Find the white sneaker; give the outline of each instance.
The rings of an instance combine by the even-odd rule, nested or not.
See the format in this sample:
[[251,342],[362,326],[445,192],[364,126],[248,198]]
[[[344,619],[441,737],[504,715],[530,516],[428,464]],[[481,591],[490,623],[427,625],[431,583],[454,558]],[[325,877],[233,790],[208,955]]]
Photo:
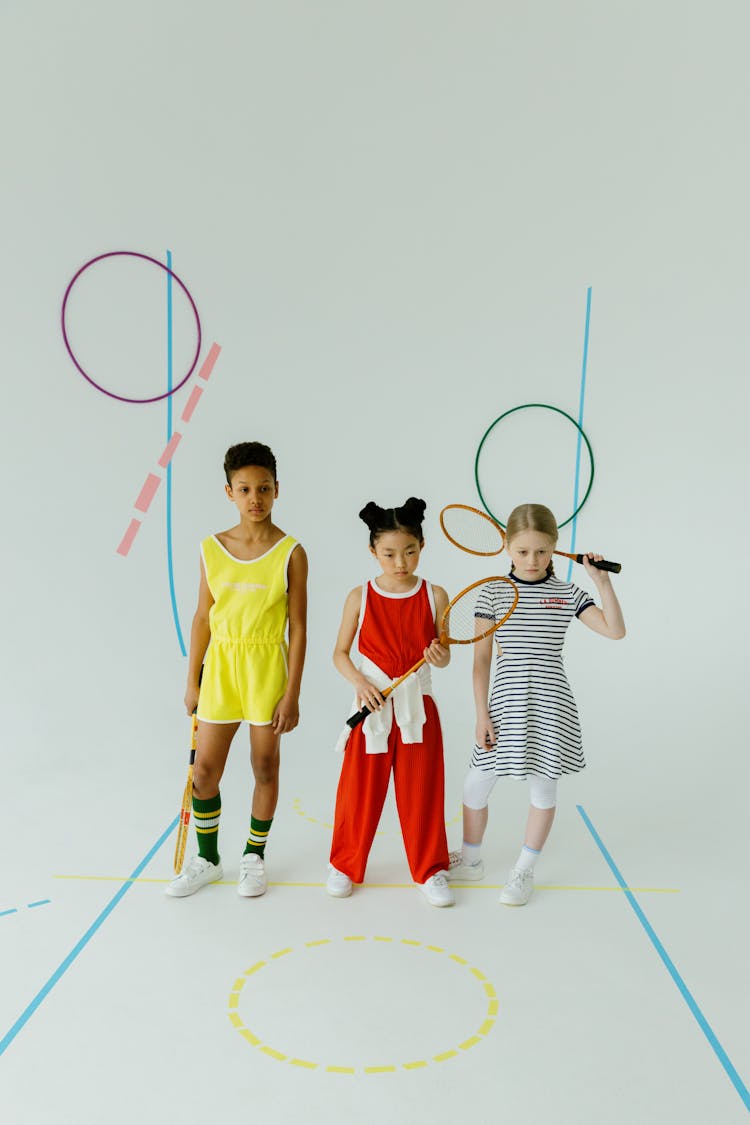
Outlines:
[[329,864],[326,885],[326,890],[329,895],[341,898],[350,896],[352,892],[352,880],[346,875]]
[[449,880],[463,882],[481,880],[484,876],[484,865],[481,859],[473,864],[465,864],[463,861],[463,855],[461,850],[449,852],[449,868],[446,874]]
[[454,896],[446,878],[446,872],[440,871],[431,876],[426,882],[420,885],[420,889],[429,903],[434,906],[439,907],[445,907],[454,905]]
[[191,895],[207,884],[221,880],[223,876],[221,861],[215,864],[202,857],[195,855],[185,866],[179,876],[172,880],[165,889],[166,894],[173,897],[183,897]]
[[267,888],[267,877],[263,858],[256,853],[247,853],[241,857],[239,866],[240,872],[237,887],[237,893],[243,897],[256,897],[264,894]]
[[528,902],[534,890],[534,879],[533,870],[529,869],[523,870],[514,867],[509,874],[508,879],[500,895],[499,902],[511,906],[522,906]]

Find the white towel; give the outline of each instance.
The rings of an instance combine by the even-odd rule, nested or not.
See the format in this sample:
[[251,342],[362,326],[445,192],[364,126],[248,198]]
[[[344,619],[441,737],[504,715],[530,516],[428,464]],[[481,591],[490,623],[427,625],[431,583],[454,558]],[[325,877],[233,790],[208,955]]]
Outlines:
[[[367,754],[387,753],[388,741],[394,717],[405,745],[423,742],[423,729],[426,718],[423,700],[424,695],[432,695],[431,667],[425,662],[416,672],[409,676],[387,697],[382,708],[368,715],[363,724]],[[364,656],[359,670],[382,692],[392,681],[376,664]],[[336,752],[342,752],[352,731],[347,725],[341,733],[336,745]],[[360,710],[355,696],[353,711]]]

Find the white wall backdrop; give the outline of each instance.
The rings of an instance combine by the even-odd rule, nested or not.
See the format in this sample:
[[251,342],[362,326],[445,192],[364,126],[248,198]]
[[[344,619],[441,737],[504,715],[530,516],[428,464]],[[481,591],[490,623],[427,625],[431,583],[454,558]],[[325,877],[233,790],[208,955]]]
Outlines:
[[[3,330],[3,775],[18,847],[41,872],[40,835],[73,866],[141,855],[168,817],[179,793],[185,758],[184,673],[169,597],[164,480],[126,557],[116,554],[141,487],[167,442],[167,402],[135,406],[98,393],[75,370],[63,344],[59,312],[67,284],[86,260],[123,249],[172,262],[201,312],[204,358],[212,341],[222,350],[189,426],[177,423],[197,376],[174,395],[174,425],[185,433],[173,461],[173,554],[177,609],[186,639],[197,591],[199,539],[232,523],[220,471],[225,447],[239,440],[264,439],[277,453],[281,486],[276,521],[303,541],[310,556],[310,645],[300,729],[285,739],[283,785],[327,775],[332,808],[338,762],[330,752],[350,698],[329,660],[344,595],[372,569],[358,509],[370,498],[392,505],[415,493],[429,502],[423,573],[453,591],[480,572],[443,542],[436,517],[447,501],[477,502],[473,457],[492,419],[520,403],[550,403],[578,417],[587,288],[592,294],[584,425],[596,457],[595,485],[578,521],[577,542],[624,562],[617,584],[630,634],[619,646],[572,628],[566,659],[582,715],[588,763],[576,796],[595,794],[618,842],[645,833],[668,864],[687,854],[708,868],[718,848],[744,878],[747,741],[745,721],[747,510],[749,112],[748,9],[740,0],[536,3],[424,0],[291,2],[6,0],[0,18],[0,85],[4,109],[0,271]],[[89,270],[70,298],[70,332],[96,381],[127,396],[159,394],[167,388],[166,274],[142,261],[111,260]],[[563,427],[509,431],[491,466],[501,496],[506,465],[515,503],[528,498],[572,509],[574,465]],[[456,807],[473,724],[468,659],[460,654],[437,683],[448,737],[448,778]],[[174,379],[182,378],[195,342],[193,322],[175,288]],[[86,841],[70,831],[69,812],[84,800],[91,829]],[[22,875],[8,872],[10,898]]]

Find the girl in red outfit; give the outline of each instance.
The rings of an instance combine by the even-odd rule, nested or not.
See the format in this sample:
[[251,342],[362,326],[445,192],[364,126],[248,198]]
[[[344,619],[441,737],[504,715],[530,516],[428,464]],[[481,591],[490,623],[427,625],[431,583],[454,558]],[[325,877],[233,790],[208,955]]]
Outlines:
[[[370,530],[370,550],[383,570],[378,577],[351,591],[346,600],[333,660],[339,672],[355,686],[355,710],[366,706],[372,713],[348,735],[337,794],[333,839],[326,890],[335,897],[350,896],[353,883],[361,883],[393,770],[396,801],[410,872],[431,905],[450,906],[454,900],[445,875],[449,865],[444,818],[444,779],[442,735],[437,708],[431,693],[431,667],[446,667],[451,652],[437,640],[437,625],[449,601],[446,592],[415,574],[423,545],[422,526],[426,503],[411,497],[399,508],[384,509],[370,501],[359,514]],[[426,663],[384,699],[382,691],[424,655]],[[349,654],[359,630],[358,647],[363,662],[357,669]]]

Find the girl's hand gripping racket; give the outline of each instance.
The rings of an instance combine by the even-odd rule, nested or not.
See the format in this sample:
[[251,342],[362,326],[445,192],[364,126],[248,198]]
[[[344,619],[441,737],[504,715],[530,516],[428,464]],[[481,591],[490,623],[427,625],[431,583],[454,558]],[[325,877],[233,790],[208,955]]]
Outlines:
[[178,831],[174,855],[174,871],[176,875],[180,874],[183,865],[192,805],[193,781],[193,771],[196,748],[198,720],[195,711],[192,716],[192,727],[189,765],[187,779],[183,795],[179,818]]
[[[446,607],[440,623],[439,641],[441,645],[472,644],[492,634],[506,622],[516,607],[519,597],[517,585],[508,576],[497,576],[479,580],[461,591]],[[426,662],[424,657],[380,693],[386,699],[401,683],[420,668]],[[347,720],[348,726],[353,729],[370,714],[370,709],[366,706]]]
[[[441,527],[448,540],[463,551],[484,557],[494,556],[502,552],[505,542],[505,534],[499,524],[484,512],[469,506],[458,504],[452,504],[444,507],[440,514]],[[598,569],[615,573],[621,573],[621,563],[604,560],[596,561],[590,560],[592,566]],[[555,550],[555,554],[583,564],[584,554],[574,554]]]

